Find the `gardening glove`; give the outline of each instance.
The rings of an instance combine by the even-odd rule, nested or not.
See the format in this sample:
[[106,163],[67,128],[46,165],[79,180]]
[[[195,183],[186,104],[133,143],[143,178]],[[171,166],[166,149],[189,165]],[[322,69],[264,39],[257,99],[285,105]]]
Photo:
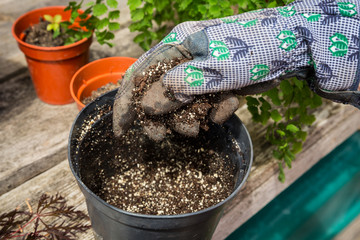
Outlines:
[[[162,76],[160,85],[149,89],[142,102],[142,106],[147,114],[163,114],[173,110],[185,103],[191,102],[194,96],[209,93],[234,91],[238,94],[246,95],[263,92],[279,84],[282,79],[295,76],[301,79],[307,79],[312,89],[321,96],[339,102],[351,104],[360,109],[360,99],[358,89],[360,77],[360,67],[359,62],[360,50],[360,4],[358,0],[299,0],[285,7],[259,10],[225,18],[195,22],[187,22],[180,24],[173,29],[169,35],[153,48],[144,54],[128,71],[115,99],[114,110],[114,128],[115,134],[120,134],[130,126],[135,115],[131,106],[131,91],[134,86],[134,78],[146,71],[148,67],[160,61],[169,60],[181,57],[189,60],[169,70]],[[157,101],[165,90],[171,90],[178,101],[171,101],[165,98]]]

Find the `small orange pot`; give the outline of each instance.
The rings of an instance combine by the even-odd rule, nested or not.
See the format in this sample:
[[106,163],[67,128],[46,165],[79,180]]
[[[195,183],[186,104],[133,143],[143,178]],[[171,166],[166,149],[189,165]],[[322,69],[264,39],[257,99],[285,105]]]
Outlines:
[[137,59],[128,57],[109,57],[107,58],[99,59],[84,66],[77,71],[73,77],[70,84],[70,91],[73,98],[77,104],[79,111],[85,106],[81,101],[85,98],[91,96],[92,92],[93,91],[111,82],[116,83],[124,75],[126,71]]
[[30,26],[38,23],[40,18],[46,14],[53,15],[60,14],[65,20],[70,18],[70,11],[63,12],[65,6],[52,6],[38,9],[28,12],[17,19],[14,23],[12,29],[12,33],[17,42],[20,49],[25,55],[31,77],[38,97],[46,103],[59,105],[73,102],[70,92],[69,85],[72,77],[77,70],[89,61],[89,49],[91,42],[91,37],[87,39],[83,39],[75,43],[69,45],[56,47],[42,47],[29,44],[23,41],[25,36],[24,31]]

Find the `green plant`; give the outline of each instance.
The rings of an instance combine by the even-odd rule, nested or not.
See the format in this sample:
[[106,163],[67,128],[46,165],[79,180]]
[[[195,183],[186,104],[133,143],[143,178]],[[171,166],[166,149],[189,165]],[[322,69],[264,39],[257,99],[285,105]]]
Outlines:
[[315,116],[311,113],[311,109],[317,108],[323,103],[319,96],[312,92],[306,83],[295,78],[292,78],[287,80],[283,80],[278,88],[274,88],[262,94],[255,96],[250,96],[246,97],[249,112],[252,114],[252,119],[257,122],[267,126],[266,138],[275,148],[272,155],[279,160],[279,180],[283,182],[285,179],[283,168],[283,161],[288,168],[291,168],[292,162],[295,158],[295,155],[301,151],[303,143],[306,139],[307,133],[304,129],[316,120]]
[[[285,179],[283,168],[284,164],[290,168],[296,154],[302,150],[302,144],[306,140],[307,134],[304,126],[311,125],[315,120],[315,116],[311,113],[312,109],[317,107],[322,104],[321,98],[312,92],[304,81],[294,78],[282,81],[279,87],[271,90],[260,95],[246,98],[249,112],[251,113],[254,121],[268,126],[266,137],[269,142],[275,146],[273,153],[274,157],[279,160],[279,180],[283,182]],[[140,33],[135,37],[134,42],[138,43],[144,50],[148,50],[153,43],[163,39],[174,26],[185,21],[193,21],[224,17],[249,11],[265,8],[280,6],[293,2],[293,0],[195,0],[128,0],[128,4],[131,12],[131,17],[133,22],[129,27],[131,31],[137,31]]]
[[63,17],[59,14],[58,14],[54,16],[49,15],[45,14],[47,15],[44,15],[44,19],[49,23],[47,26],[47,31],[53,31],[53,38],[55,38],[60,35],[60,25],[62,18]]
[[65,199],[57,193],[55,196],[50,196],[42,194],[34,212],[30,204],[26,202],[28,209],[26,210],[20,210],[17,208],[7,213],[0,215],[0,239],[24,239],[28,240],[39,239],[62,239],[66,240],[75,239],[77,233],[85,232],[92,227],[88,224],[79,223],[83,220],[89,220],[88,216],[81,211],[75,210],[73,206],[68,206]]
[[64,11],[71,11],[71,18],[67,21],[60,22],[60,26],[63,31],[59,30],[59,22],[53,22],[59,18],[57,17],[45,17],[44,15],[45,20],[49,21],[51,26],[47,29],[54,31],[54,37],[61,35],[65,36],[65,45],[71,44],[85,38],[89,38],[94,31],[96,39],[100,44],[108,44],[111,48],[114,44],[110,42],[114,37],[113,31],[120,29],[120,24],[114,21],[120,17],[120,11],[116,9],[118,6],[118,0],[97,0],[94,2],[90,2],[84,5],[86,8],[81,14],[79,11],[83,6],[83,0],[78,3],[74,1],[70,2]]
[[159,41],[164,38],[172,27],[182,22],[203,20],[215,18],[219,18],[267,7],[273,7],[286,4],[291,2],[294,0],[208,0],[128,0],[128,6],[129,6],[133,23],[129,27],[130,31],[140,33],[135,37],[134,42],[139,44],[144,50],[148,50],[153,43]]

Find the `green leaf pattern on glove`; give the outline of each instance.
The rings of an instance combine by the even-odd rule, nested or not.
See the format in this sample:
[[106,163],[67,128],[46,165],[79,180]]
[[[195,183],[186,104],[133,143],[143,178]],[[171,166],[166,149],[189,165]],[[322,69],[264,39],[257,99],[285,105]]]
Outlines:
[[162,41],[162,42],[166,44],[171,43],[180,43],[177,40],[177,34],[176,32],[172,32],[168,34]]
[[202,70],[193,66],[189,65],[185,70],[185,71],[187,75],[185,78],[185,81],[192,87],[194,87],[202,85],[204,81],[204,75]]
[[348,50],[348,46],[349,42],[347,38],[343,35],[339,33],[335,33],[332,37],[330,37],[332,44],[329,48],[330,52],[336,57],[343,57],[347,54]]
[[286,51],[289,51],[295,49],[297,45],[297,42],[295,34],[292,31],[286,30],[282,31],[281,31],[277,37],[277,39],[281,40],[282,42],[280,46],[278,47]]
[[357,13],[356,9],[356,5],[352,3],[346,2],[337,2],[339,9],[341,15],[345,17],[352,17],[356,15]]
[[278,12],[283,16],[286,17],[290,17],[295,15],[296,14],[296,10],[295,10],[294,6],[287,6],[289,7],[278,8]]
[[209,48],[213,50],[212,55],[214,57],[218,59],[219,60],[223,60],[228,59],[230,55],[229,50],[229,49],[225,43],[221,41],[211,41],[209,45]]
[[260,65],[256,65],[249,71],[254,75],[251,78],[252,81],[257,81],[266,77],[270,71],[270,69],[267,65],[263,64],[258,64]]
[[242,26],[246,28],[249,27],[255,26],[258,20],[256,19],[248,21],[242,21],[238,20],[237,23]]

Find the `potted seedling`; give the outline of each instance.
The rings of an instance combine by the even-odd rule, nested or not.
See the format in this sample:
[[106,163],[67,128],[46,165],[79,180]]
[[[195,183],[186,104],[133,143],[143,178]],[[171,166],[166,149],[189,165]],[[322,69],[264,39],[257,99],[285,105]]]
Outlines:
[[20,49],[25,55],[31,77],[38,97],[44,102],[52,104],[65,104],[73,102],[69,89],[70,81],[75,72],[89,61],[89,49],[92,39],[92,34],[95,33],[96,39],[100,44],[105,44],[112,46],[110,40],[114,38],[112,31],[119,29],[120,25],[113,21],[119,18],[120,11],[116,10],[117,6],[117,0],[108,1],[98,0],[98,1],[87,4],[85,10],[81,10],[83,2],[70,2],[68,6],[56,6],[46,7],[30,11],[18,18],[14,23],[12,29],[12,33],[17,42]]
[[[181,116],[194,116],[202,121],[202,129],[196,137],[186,137],[169,129],[165,138],[160,141],[154,141],[149,138],[142,124],[147,120],[141,108],[135,103],[135,109],[138,116],[132,127],[119,137],[115,137],[112,126],[113,106],[116,90],[113,90],[92,102],[83,108],[75,120],[70,133],[68,155],[70,167],[85,197],[89,214],[96,239],[210,239],[221,217],[224,207],[239,191],[249,174],[252,161],[252,144],[246,128],[237,117],[233,116],[221,126],[213,123],[208,118],[209,109],[219,100],[214,95],[195,98],[194,102],[171,113],[175,121],[182,122]],[[133,89],[133,101],[137,102],[147,87],[157,81],[163,73],[180,61],[162,62],[150,67],[139,79],[139,85]],[[156,116],[156,120],[167,124],[171,115]]]

